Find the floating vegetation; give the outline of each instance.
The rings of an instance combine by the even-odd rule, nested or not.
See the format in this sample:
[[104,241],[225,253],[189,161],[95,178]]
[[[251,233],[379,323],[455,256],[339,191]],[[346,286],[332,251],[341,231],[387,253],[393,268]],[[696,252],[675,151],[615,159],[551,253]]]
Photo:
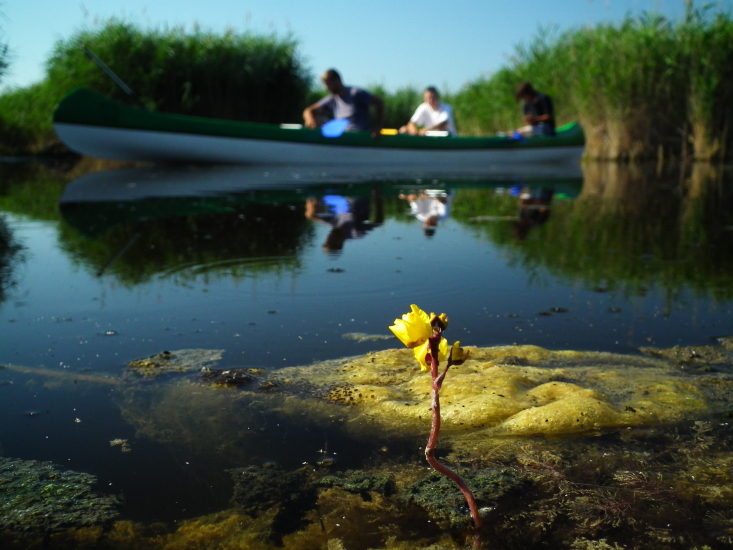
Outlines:
[[[471,348],[471,356],[464,364],[451,369],[451,384],[443,390],[441,407],[444,434],[454,445],[465,446],[475,452],[491,446],[496,437],[524,435],[558,436],[576,434],[600,434],[605,431],[636,426],[656,426],[730,409],[733,396],[733,377],[723,372],[707,373],[705,377],[680,369],[677,363],[666,359],[590,352],[552,351],[533,346],[506,346],[489,348]],[[337,361],[303,367],[290,367],[277,371],[280,394],[287,397],[281,411],[295,416],[304,413],[312,417],[347,416],[347,427],[360,437],[377,433],[409,435],[422,428],[430,415],[428,397],[432,387],[428,378],[414,376],[413,354],[408,350],[386,350]],[[307,381],[312,393],[301,392]],[[324,402],[337,408],[323,407]]]
[[256,379],[245,369],[220,369],[202,368],[201,375],[203,381],[214,386],[227,387],[240,387],[251,383]]
[[224,350],[185,349],[172,352],[168,351],[164,351],[159,354],[138,360],[134,360],[128,363],[128,367],[137,373],[146,376],[153,376],[178,372],[189,372],[209,368],[221,359]]
[[86,473],[59,470],[54,464],[5,458],[0,458],[0,532],[7,530],[19,536],[42,536],[72,528],[108,524],[118,515],[117,508],[118,500],[116,496],[96,494],[91,488],[96,482],[96,477]]
[[121,439],[117,438],[110,441],[110,447],[120,447],[121,452],[126,453],[132,450],[129,443],[127,439]]
[[715,346],[711,345],[695,346],[676,346],[669,348],[663,348],[643,347],[639,348],[641,352],[647,355],[662,357],[684,363],[701,363],[724,364],[730,365],[733,361],[733,344],[730,338],[722,338],[720,341],[721,345]]

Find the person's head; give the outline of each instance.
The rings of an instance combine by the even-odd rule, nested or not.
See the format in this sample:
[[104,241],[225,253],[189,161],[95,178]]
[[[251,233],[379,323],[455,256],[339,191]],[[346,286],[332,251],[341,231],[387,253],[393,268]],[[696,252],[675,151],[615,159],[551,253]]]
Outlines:
[[517,87],[516,91],[515,96],[517,100],[522,100],[526,102],[532,101],[538,94],[530,82],[523,82]]
[[438,224],[439,219],[437,215],[430,215],[423,223],[423,231],[426,237],[431,237],[435,234]]
[[343,87],[342,80],[340,74],[334,69],[330,69],[325,71],[321,77],[321,81],[328,91],[332,93],[339,93]]
[[434,86],[429,86],[431,87],[426,88],[423,95],[424,101],[430,105],[434,109],[438,109],[440,102],[440,95],[438,91]]

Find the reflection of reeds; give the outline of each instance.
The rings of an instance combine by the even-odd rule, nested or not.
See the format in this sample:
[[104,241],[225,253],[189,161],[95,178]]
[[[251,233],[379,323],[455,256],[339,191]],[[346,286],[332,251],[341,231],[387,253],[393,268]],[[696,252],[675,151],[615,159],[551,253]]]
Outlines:
[[661,289],[673,300],[686,290],[717,300],[728,300],[733,294],[733,249],[729,231],[733,224],[733,195],[722,171],[706,163],[693,163],[688,171],[666,170],[659,173],[654,165],[597,162],[584,164],[584,181],[581,193],[575,201],[554,201],[550,221],[532,231],[533,238],[518,242],[513,239],[511,229],[506,223],[472,223],[469,216],[487,213],[498,214],[509,208],[516,212],[516,198],[473,190],[457,192],[453,202],[452,216],[472,231],[506,250],[510,263],[520,266],[531,274],[544,269],[555,275],[577,281],[592,289],[618,290],[631,295],[643,295],[653,288]]
[[619,25],[600,25],[594,28],[579,28],[559,34],[542,32],[529,44],[519,46],[511,66],[469,85],[453,99],[459,120],[471,121],[462,128],[470,133],[483,134],[507,129],[519,124],[519,109],[513,98],[514,87],[522,80],[531,80],[538,88],[554,97],[559,122],[577,119],[582,123],[586,136],[586,157],[607,159],[629,159],[690,156],[702,160],[725,157],[731,137],[729,130],[733,121],[733,19],[728,15],[714,15],[709,8],[697,9],[689,2],[686,16],[676,25],[660,16],[646,15],[638,19],[627,18]]

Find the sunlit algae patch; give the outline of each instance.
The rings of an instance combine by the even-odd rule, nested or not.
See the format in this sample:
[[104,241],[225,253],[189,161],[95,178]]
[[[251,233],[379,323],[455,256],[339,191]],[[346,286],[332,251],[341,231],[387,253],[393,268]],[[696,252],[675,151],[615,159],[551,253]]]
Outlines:
[[[518,436],[535,435],[556,436],[591,433],[609,429],[674,422],[682,419],[726,409],[729,405],[733,381],[730,376],[718,373],[692,374],[676,363],[653,358],[589,352],[551,351],[533,346],[510,346],[489,348],[471,348],[470,360],[451,369],[451,381],[443,388],[442,409],[444,435],[457,440],[478,436]],[[312,394],[324,396],[319,400],[345,406],[354,429],[375,423],[381,430],[410,434],[424,427],[429,415],[430,378],[417,370],[410,350],[388,350],[312,366],[286,368],[277,372],[277,383],[284,393],[306,383],[313,387]],[[307,393],[294,392],[283,409],[295,412],[310,405]]]

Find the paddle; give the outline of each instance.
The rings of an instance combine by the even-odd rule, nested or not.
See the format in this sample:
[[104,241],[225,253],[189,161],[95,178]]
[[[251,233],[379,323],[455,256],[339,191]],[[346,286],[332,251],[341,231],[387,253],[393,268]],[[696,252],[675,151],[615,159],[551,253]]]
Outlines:
[[81,48],[87,56],[113,80],[124,92],[131,96],[136,103],[142,108],[147,110],[147,108],[140,99],[124,81],[123,81],[100,59],[83,44],[82,43]]

